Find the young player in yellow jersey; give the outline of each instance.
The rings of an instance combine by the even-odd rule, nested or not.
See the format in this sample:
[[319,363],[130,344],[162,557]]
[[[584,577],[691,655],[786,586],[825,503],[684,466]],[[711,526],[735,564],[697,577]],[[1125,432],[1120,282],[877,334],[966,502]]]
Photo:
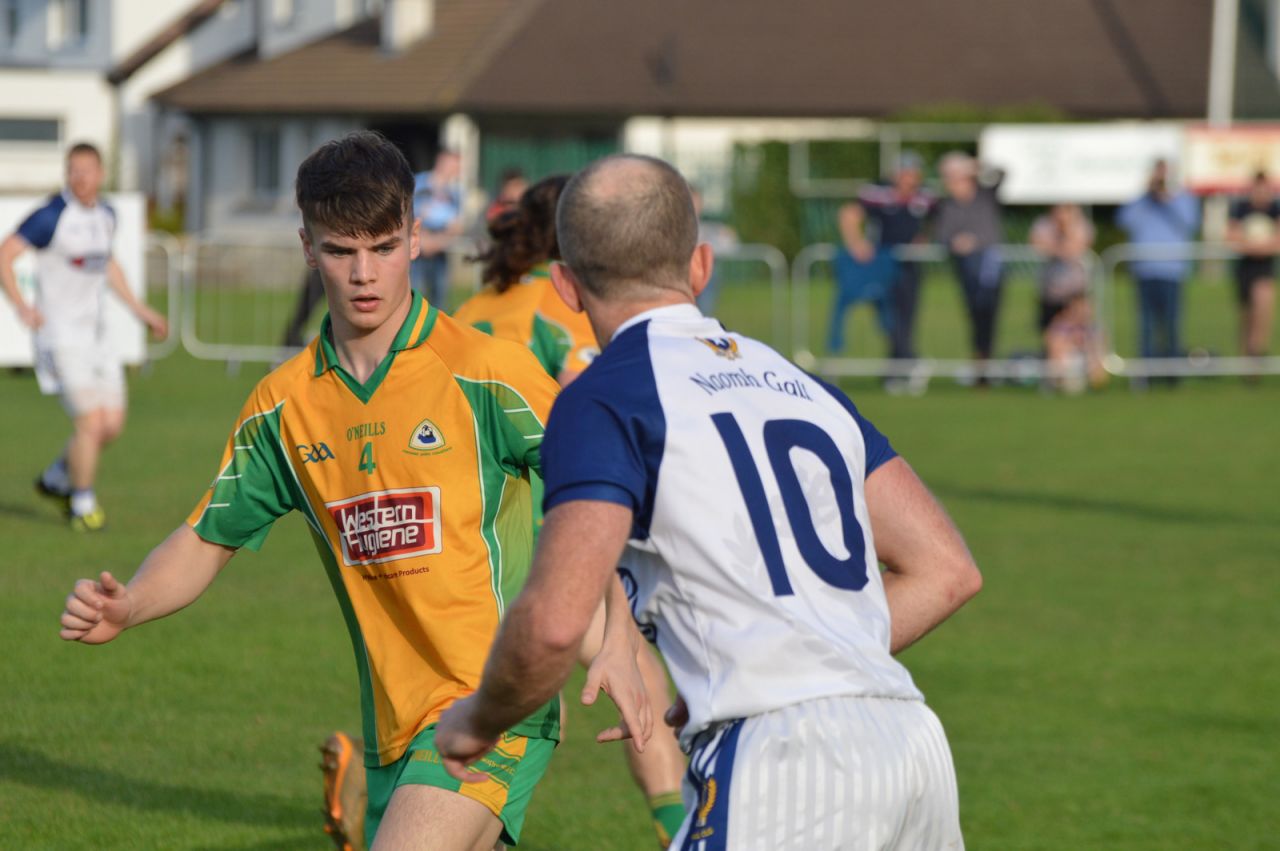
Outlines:
[[[359,133],[323,145],[301,165],[296,183],[306,263],[320,272],[330,309],[317,340],[258,384],[240,414],[213,485],[188,519],[149,555],[126,587],[108,573],[76,583],[61,619],[63,638],[89,644],[108,642],[126,629],[170,614],[196,600],[240,548],[258,549],[275,519],[294,509],[305,516],[352,636],[359,677],[369,794],[365,834],[374,849],[474,850],[517,841],[530,796],[558,739],[558,700],[541,706],[514,726],[476,766],[488,779],[474,787],[461,785],[443,771],[433,744],[435,721],[450,704],[477,688],[485,655],[507,604],[521,587],[531,555],[530,474],[538,470],[543,425],[557,389],[525,347],[488,337],[442,314],[409,289],[409,262],[418,250],[418,226],[410,214],[414,178],[402,154],[377,133]],[[609,624],[607,661],[620,660],[607,678],[632,730],[647,739],[648,713],[635,663],[634,629],[618,620]],[[610,603],[626,606],[620,585]]]
[[550,284],[549,263],[559,258],[555,232],[555,207],[568,176],[556,176],[544,179],[527,190],[512,209],[501,213],[489,223],[490,246],[476,259],[483,263],[484,288],[457,309],[453,317],[496,337],[522,343],[530,349],[546,372],[565,386],[585,368],[599,351],[593,332],[583,314],[571,312]]
[[[585,312],[573,312],[555,290],[550,279],[549,263],[561,259],[555,225],[557,204],[569,176],[550,176],[525,191],[514,208],[501,213],[489,223],[490,247],[478,258],[483,264],[484,288],[454,312],[454,318],[495,336],[527,345],[548,373],[566,387],[599,353],[595,336]],[[660,846],[666,848],[686,816],[680,793],[686,762],[672,730],[660,724],[645,751],[626,750],[631,775],[647,798]],[[641,650],[638,662],[646,681],[651,705],[666,705],[669,701],[666,673],[656,655],[647,646]],[[599,650],[605,615],[601,607],[580,649],[579,662],[588,666]],[[540,525],[542,487],[540,478],[534,478],[534,511]]]

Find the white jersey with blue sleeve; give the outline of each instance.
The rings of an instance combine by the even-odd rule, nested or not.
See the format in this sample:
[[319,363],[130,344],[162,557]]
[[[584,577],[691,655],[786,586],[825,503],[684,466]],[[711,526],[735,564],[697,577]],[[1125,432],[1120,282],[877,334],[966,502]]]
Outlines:
[[642,631],[659,646],[691,715],[682,737],[686,744],[707,727],[819,698],[843,696],[923,700],[907,671],[890,654],[890,620],[866,505],[864,478],[896,455],[888,442],[840,391],[811,376],[762,343],[730,332],[689,304],[645,312],[624,325],[588,370],[562,393],[552,411],[543,446],[546,509],[576,499],[612,501],[634,510],[634,527],[619,569]]
[[66,346],[78,347],[98,338],[102,332],[103,293],[116,223],[114,211],[101,200],[92,206],[84,205],[67,191],[50,198],[46,204],[32,213],[19,227],[17,233],[37,251],[37,307],[45,321],[36,334],[37,348],[54,349]]

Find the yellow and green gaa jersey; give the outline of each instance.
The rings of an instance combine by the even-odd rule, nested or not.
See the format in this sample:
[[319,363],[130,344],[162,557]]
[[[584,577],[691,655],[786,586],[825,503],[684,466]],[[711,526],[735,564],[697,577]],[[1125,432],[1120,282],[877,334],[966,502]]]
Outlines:
[[[218,478],[187,521],[203,539],[231,547],[259,548],[275,519],[295,508],[305,515],[350,631],[359,675],[367,765],[386,765],[401,757],[410,741],[454,701],[475,691],[505,606],[516,596],[526,577],[532,550],[530,470],[538,470],[543,427],[558,388],[524,347],[481,334],[437,311],[414,293],[408,315],[384,361],[362,386],[337,361],[326,316],[319,339],[257,384],[227,445]],[[530,737],[558,738],[558,704],[554,701],[512,730]]]
[[492,286],[484,288],[455,311],[455,318],[493,336],[522,343],[529,347],[548,374],[557,378],[564,370],[583,371],[600,351],[585,313],[575,313],[564,303],[551,284],[547,265],[537,267],[501,294]]

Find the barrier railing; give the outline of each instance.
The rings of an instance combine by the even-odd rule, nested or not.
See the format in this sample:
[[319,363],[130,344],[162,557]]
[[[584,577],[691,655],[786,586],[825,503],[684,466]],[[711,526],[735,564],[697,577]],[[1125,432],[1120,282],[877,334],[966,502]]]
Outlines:
[[151,232],[146,235],[145,250],[147,299],[149,304],[164,313],[169,323],[170,333],[164,341],[149,343],[147,347],[147,361],[154,361],[166,357],[176,351],[180,343],[180,336],[183,270],[186,255],[180,241],[171,235],[163,232]]
[[[835,288],[833,274],[817,275],[818,265],[831,262],[837,253],[836,245],[822,243],[803,248],[792,263],[792,355],[799,365],[829,376],[910,377],[926,381],[933,376],[976,378],[1027,379],[1062,376],[1073,367],[1049,364],[1040,357],[1041,344],[1035,326],[1039,271],[1047,259],[1029,246],[1012,244],[998,247],[1006,271],[996,341],[996,351],[1016,351],[1017,357],[994,357],[976,365],[963,342],[968,328],[968,318],[960,298],[947,251],[940,245],[927,244],[904,246],[894,252],[899,261],[916,263],[920,268],[920,308],[916,317],[916,343],[922,353],[913,359],[893,359],[886,356],[853,356],[825,350],[825,346],[815,343],[814,337],[828,330],[814,326],[815,294],[813,285],[816,280]],[[950,287],[954,318],[942,343],[930,338],[929,328],[924,327],[924,311],[943,288],[944,278]],[[1100,257],[1091,252],[1082,257],[1088,271],[1096,324],[1102,331],[1101,345],[1108,352],[1105,287]],[[935,347],[940,345],[953,351],[940,354]],[[946,265],[945,274],[938,267]]]
[[[785,351],[787,346],[790,277],[788,264],[784,254],[774,246],[765,244],[742,244],[715,253],[713,282],[700,301],[706,312],[717,317],[731,330],[766,341],[775,348]],[[762,300],[768,304],[767,312],[760,309]]]
[[[899,260],[921,266],[921,306],[916,335],[921,355],[910,361],[881,355],[888,346],[879,333],[855,339],[854,351],[829,352],[821,342],[829,329],[833,274],[821,268],[835,257],[835,245],[819,244],[803,248],[789,266],[777,247],[749,243],[716,255],[717,285],[714,313],[732,328],[788,351],[803,366],[829,376],[934,377],[974,378],[979,372],[965,341],[969,322],[944,247],[915,244],[898,250]],[[1221,285],[1237,255],[1224,245],[1142,246],[1125,244],[1085,258],[1090,271],[1093,314],[1106,370],[1117,377],[1280,374],[1280,357],[1235,357],[1237,325],[1233,289]],[[257,244],[195,237],[182,243],[165,234],[150,234],[147,242],[149,293],[157,306],[162,291],[172,330],[169,340],[149,347],[150,359],[166,357],[180,344],[195,357],[233,362],[277,362],[298,350],[284,344],[285,330],[298,307],[305,268],[296,244]],[[1045,259],[1027,244],[999,247],[1007,270],[995,357],[980,364],[986,377],[1021,380],[1063,376],[1065,367],[1044,362],[1034,315],[1039,272]],[[1143,359],[1136,352],[1136,297],[1123,297],[1132,287],[1125,268],[1136,260],[1193,260],[1205,266],[1185,287],[1188,299],[1185,355]],[[477,268],[462,261],[470,249],[457,249],[452,256],[455,299],[474,286]],[[318,304],[301,339],[309,339],[323,310]],[[933,324],[922,321],[932,309]]]
[[[184,348],[196,358],[236,363],[253,362],[278,363],[297,353],[302,347],[289,342],[312,339],[324,310],[324,295],[316,289],[307,296],[307,271],[298,243],[264,242],[196,237],[187,241],[183,252],[180,320],[174,324]],[[454,289],[472,286],[475,274],[463,259],[472,253],[470,248],[450,250],[451,276]]]
[[[1112,246],[1103,252],[1102,260],[1107,282],[1108,315],[1113,319],[1108,335],[1115,344],[1106,368],[1114,374],[1132,377],[1153,377],[1280,374],[1280,356],[1250,357],[1237,355],[1239,333],[1233,262],[1240,256],[1226,245],[1213,243],[1163,244],[1123,244]],[[1144,261],[1183,261],[1193,263],[1199,267],[1181,286],[1180,298],[1185,306],[1182,311],[1181,350],[1175,357],[1145,358],[1134,352],[1137,336],[1133,330],[1136,320],[1127,328],[1115,325],[1121,291],[1133,287],[1133,276],[1121,274],[1123,267]],[[1276,346],[1276,331],[1274,327],[1271,332],[1271,345]],[[1130,304],[1136,304],[1138,295],[1134,292]]]

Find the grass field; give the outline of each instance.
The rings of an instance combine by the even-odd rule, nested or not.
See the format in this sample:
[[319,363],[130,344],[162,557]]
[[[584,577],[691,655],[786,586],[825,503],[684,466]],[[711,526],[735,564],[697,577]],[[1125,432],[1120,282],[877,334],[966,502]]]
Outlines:
[[[958,769],[967,842],[974,849],[1261,849],[1280,845],[1280,641],[1276,634],[1280,587],[1280,454],[1276,444],[1280,381],[1249,388],[1236,380],[1202,381],[1134,396],[1119,386],[1080,399],[1048,398],[1028,388],[998,387],[982,394],[939,382],[921,399],[887,397],[869,382],[849,385],[860,405],[893,439],[951,510],[985,571],[985,592],[904,658],[949,731]],[[0,528],[0,645],[5,687],[0,694],[0,847],[8,849],[319,849],[327,846],[320,830],[316,744],[332,729],[358,727],[354,671],[346,633],[300,517],[282,519],[261,553],[238,557],[205,597],[187,611],[96,649],[58,641],[56,619],[72,581],[104,567],[128,576],[149,547],[180,522],[206,486],[235,413],[261,371],[247,366],[237,375],[178,353],[132,381],[131,427],[104,460],[100,492],[112,527],[99,537],[76,537],[30,490],[31,479],[63,441],[65,422],[55,401],[38,396],[30,376],[0,376]],[[590,740],[607,713],[573,707],[568,735],[532,805],[523,846],[531,851],[653,848],[651,829],[620,755]]]

